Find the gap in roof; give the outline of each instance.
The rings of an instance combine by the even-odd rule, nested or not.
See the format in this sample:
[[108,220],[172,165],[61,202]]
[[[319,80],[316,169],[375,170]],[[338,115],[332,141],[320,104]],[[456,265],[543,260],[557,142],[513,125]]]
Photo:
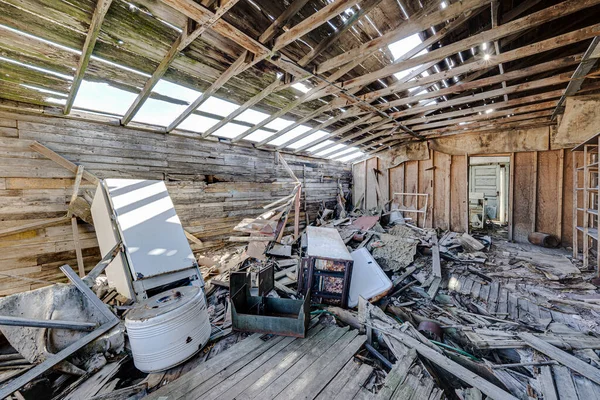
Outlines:
[[335,152],[342,149],[347,147],[346,145],[337,143],[335,146],[334,146],[325,150],[318,152],[315,153],[315,155],[321,157],[332,152]]
[[312,128],[302,125],[300,125],[281,136],[272,140],[272,141],[268,142],[269,145],[279,146],[293,139],[310,130]]
[[327,158],[334,159],[336,159],[354,152],[359,151],[359,147],[346,147],[340,151],[336,151],[331,154],[327,156]]
[[[394,58],[394,62],[400,58],[416,47],[422,43],[422,41],[419,34],[414,34],[390,44],[388,48]],[[421,64],[410,69],[401,71],[394,74],[395,78],[399,80],[421,67]],[[410,58],[413,58],[427,53],[427,49],[423,49],[418,53]]]
[[202,104],[197,109],[197,110],[225,117],[231,113],[239,108],[239,105],[235,104],[234,103],[211,96]]
[[320,130],[312,134],[307,137],[293,143],[286,147],[288,147],[293,149],[297,149],[304,146],[309,144],[319,139],[320,139],[328,134],[328,132]]
[[314,146],[307,149],[307,152],[311,152],[312,153],[326,146],[328,146],[334,144],[335,142],[331,140],[327,140],[325,141],[320,143]]
[[[132,121],[166,127],[185,111],[189,104],[177,104],[162,100],[148,98],[134,117]],[[185,102],[190,103],[200,96],[201,92],[176,84],[160,79],[151,92]],[[200,131],[197,127],[197,119],[195,124],[186,124],[186,126],[195,126],[194,132]],[[185,129],[190,128],[184,128],[182,123],[178,128]]]
[[364,155],[364,152],[360,151],[358,151],[358,152],[350,154],[341,158],[337,159],[337,161],[346,162],[347,162],[362,156]]
[[301,82],[297,82],[299,83],[292,84],[292,87],[297,90],[303,93],[306,93],[312,89],[307,86],[307,85]]

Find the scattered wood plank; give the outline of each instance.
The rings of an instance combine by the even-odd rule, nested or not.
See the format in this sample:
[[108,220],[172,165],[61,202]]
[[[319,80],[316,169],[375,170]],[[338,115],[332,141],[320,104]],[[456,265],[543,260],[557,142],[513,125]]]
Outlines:
[[529,346],[577,372],[598,384],[600,384],[600,369],[596,368],[572,355],[569,354],[540,339],[529,333],[519,333],[519,337],[526,342]]

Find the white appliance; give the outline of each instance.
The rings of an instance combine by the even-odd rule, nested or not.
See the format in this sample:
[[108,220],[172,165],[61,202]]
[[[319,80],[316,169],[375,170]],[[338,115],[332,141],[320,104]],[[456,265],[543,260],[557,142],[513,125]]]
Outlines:
[[392,282],[388,277],[365,247],[352,252],[351,256],[354,261],[348,301],[348,307],[353,308],[358,306],[359,295],[368,300],[385,293],[392,288]]
[[105,179],[98,184],[91,209],[98,241],[102,256],[106,255],[120,240],[124,244],[124,249],[105,270],[110,284],[122,295],[130,299],[139,301],[149,298],[148,291],[152,293],[160,290],[162,286],[181,282],[181,286],[188,283],[204,288],[204,282],[193,254],[164,182],[155,180]]
[[204,347],[210,338],[211,328],[204,295],[200,288],[192,286],[179,287],[156,295],[138,304],[127,313],[125,323],[136,368],[147,373],[162,371],[173,367],[187,360]]

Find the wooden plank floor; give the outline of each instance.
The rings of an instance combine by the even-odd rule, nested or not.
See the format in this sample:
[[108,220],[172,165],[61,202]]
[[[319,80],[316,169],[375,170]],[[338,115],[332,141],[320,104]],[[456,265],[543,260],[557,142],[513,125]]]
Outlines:
[[358,331],[334,326],[327,327],[317,324],[309,330],[307,338],[303,339],[255,334],[238,343],[179,378],[149,395],[146,399],[165,400],[185,399],[220,400],[238,400],[259,398],[263,400],[278,399],[324,399],[339,398],[339,394],[344,393],[343,399],[364,398],[363,385],[372,372],[372,367],[358,363],[352,358],[366,340],[366,335],[358,335]]

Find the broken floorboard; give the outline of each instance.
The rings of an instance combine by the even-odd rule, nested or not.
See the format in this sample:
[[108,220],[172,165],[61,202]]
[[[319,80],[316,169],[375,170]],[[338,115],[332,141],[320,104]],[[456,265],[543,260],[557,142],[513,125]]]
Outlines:
[[338,393],[341,387],[354,397],[360,392],[364,383],[370,375],[371,367],[358,364],[353,357],[366,341],[366,335],[359,335],[357,330],[317,324],[309,330],[306,339],[268,335],[254,334],[178,379],[150,394],[147,398],[156,400],[195,399],[237,400],[258,398],[262,400],[271,399],[314,399],[323,394],[331,392]]

